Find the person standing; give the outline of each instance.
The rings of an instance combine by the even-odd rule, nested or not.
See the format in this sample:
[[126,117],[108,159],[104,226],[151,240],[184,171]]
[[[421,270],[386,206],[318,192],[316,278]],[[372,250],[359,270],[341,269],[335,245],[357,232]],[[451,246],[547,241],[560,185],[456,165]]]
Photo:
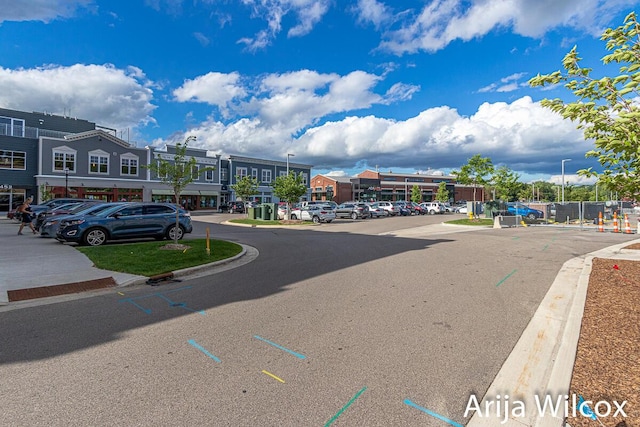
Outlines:
[[32,223],[33,217],[32,218],[33,213],[30,206],[34,198],[30,197],[25,200],[25,201],[19,208],[18,210],[21,214],[21,224],[17,235],[22,235],[23,228],[27,225],[32,229],[33,235],[37,233]]

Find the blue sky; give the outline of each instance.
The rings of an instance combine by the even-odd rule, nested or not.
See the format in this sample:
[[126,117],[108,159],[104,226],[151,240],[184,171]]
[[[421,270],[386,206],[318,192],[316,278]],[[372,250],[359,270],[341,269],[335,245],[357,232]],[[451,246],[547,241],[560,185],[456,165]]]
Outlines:
[[560,182],[561,159],[573,159],[565,164],[567,182],[580,183],[575,170],[596,164],[583,156],[592,146],[574,126],[539,105],[541,98],[573,99],[565,88],[530,89],[526,82],[537,74],[560,70],[562,57],[576,44],[586,66],[593,67],[595,75],[616,73],[617,69],[605,69],[599,60],[607,53],[599,38],[604,28],[619,26],[640,0],[340,0],[0,0],[0,107],[72,115],[117,130],[118,136],[135,144],[163,146],[196,134],[195,146],[221,155],[243,155],[285,161],[287,153],[296,154],[292,161],[314,165],[312,173],[351,175],[367,168],[398,172],[451,171],[478,153],[521,173],[523,182],[538,179]]

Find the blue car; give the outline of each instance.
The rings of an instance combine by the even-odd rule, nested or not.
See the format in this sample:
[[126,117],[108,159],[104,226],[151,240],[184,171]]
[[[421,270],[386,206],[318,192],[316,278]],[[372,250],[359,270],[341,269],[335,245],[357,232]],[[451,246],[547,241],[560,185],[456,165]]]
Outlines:
[[508,213],[514,215],[520,215],[527,218],[532,220],[539,219],[544,217],[544,213],[542,211],[530,208],[522,204],[511,204],[507,206]]
[[119,203],[113,207],[94,214],[80,215],[68,217],[60,222],[56,237],[57,241],[72,242],[85,245],[96,246],[102,245],[109,240],[143,238],[151,237],[160,240],[165,238],[173,240],[183,238],[184,234],[193,232],[190,214],[182,209],[178,209],[178,223],[176,227],[176,206],[163,203]]

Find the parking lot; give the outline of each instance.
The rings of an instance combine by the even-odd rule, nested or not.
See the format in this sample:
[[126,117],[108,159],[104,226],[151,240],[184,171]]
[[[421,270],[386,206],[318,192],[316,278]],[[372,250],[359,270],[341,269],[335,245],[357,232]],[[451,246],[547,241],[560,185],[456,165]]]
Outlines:
[[464,229],[439,224],[448,216],[425,216],[341,221],[293,228],[257,228],[222,225],[239,214],[195,214],[193,237],[203,237],[208,227],[214,238],[240,242],[256,248],[260,254],[251,264],[158,287],[141,286],[105,293],[95,297],[0,312],[2,348],[0,352],[4,421],[11,425],[185,425],[190,424],[248,426],[353,425],[382,426],[396,425],[451,426],[422,409],[465,425],[464,408],[470,394],[483,394],[507,357],[565,260],[611,245],[636,238],[632,235],[600,233],[569,228],[534,227],[502,229]]

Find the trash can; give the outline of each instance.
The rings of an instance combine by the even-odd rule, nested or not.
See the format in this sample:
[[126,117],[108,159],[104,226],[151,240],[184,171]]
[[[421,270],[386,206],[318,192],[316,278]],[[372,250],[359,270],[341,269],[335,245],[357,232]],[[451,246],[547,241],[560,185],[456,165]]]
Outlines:
[[262,204],[261,206],[260,204],[261,212],[261,219],[264,220],[269,220],[268,208],[267,204]]
[[268,204],[269,208],[269,219],[274,221],[278,219],[277,214],[278,216],[277,204],[273,203],[270,203]]
[[262,212],[262,205],[258,205],[254,207],[255,214],[255,218],[253,218],[259,220],[263,219]]
[[252,207],[249,207],[247,211],[248,215],[248,218],[254,220],[256,219],[256,208]]

